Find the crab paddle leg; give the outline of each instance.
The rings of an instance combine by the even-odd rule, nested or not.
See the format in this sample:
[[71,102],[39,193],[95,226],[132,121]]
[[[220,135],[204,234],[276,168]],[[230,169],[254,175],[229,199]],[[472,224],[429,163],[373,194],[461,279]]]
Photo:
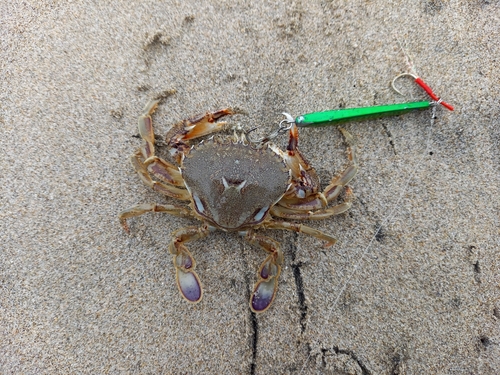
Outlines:
[[253,292],[250,299],[250,307],[253,312],[258,313],[266,311],[272,303],[276,294],[278,286],[278,280],[280,273],[283,260],[283,254],[277,242],[268,237],[256,234],[251,231],[242,233],[246,233],[245,239],[252,244],[257,244],[267,252],[270,253],[258,270],[258,280],[253,289]]
[[169,246],[170,253],[174,255],[173,261],[176,272],[176,280],[178,288],[181,294],[189,303],[198,303],[202,298],[203,293],[201,284],[198,276],[194,270],[196,266],[196,262],[184,243],[202,238],[208,235],[209,229],[207,225],[204,225],[200,227],[186,227],[175,232],[172,240]]

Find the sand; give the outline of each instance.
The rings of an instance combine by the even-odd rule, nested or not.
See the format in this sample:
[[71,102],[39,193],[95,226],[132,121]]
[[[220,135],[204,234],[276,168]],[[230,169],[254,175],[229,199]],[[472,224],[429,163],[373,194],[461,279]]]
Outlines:
[[[19,374],[500,374],[499,113],[500,4],[496,1],[303,1],[289,2],[197,1],[67,2],[3,1],[0,7],[0,255],[0,374]],[[127,158],[139,146],[137,117],[148,100],[174,88],[177,92],[163,101],[155,115],[155,128],[161,136],[178,120],[221,107],[236,107],[246,112],[229,120],[246,128],[259,126],[260,135],[275,129],[284,111],[296,115],[333,108],[366,106],[427,99],[427,95],[407,78],[397,82],[404,96],[390,89],[390,80],[408,69],[399,42],[413,58],[415,69],[456,111],[437,108],[434,122],[430,110],[390,118],[345,124],[358,146],[359,173],[350,184],[356,198],[350,212],[329,219],[307,223],[338,238],[338,244],[328,248],[315,238],[282,231],[269,231],[265,234],[281,243],[285,256],[278,294],[272,307],[263,314],[251,314],[247,302],[265,253],[233,233],[216,232],[207,238],[190,244],[205,291],[201,303],[189,306],[178,294],[168,243],[174,230],[197,223],[193,220],[151,213],[130,220],[130,236],[122,230],[116,214],[136,203],[175,203],[143,185]],[[325,183],[346,165],[345,145],[339,132],[334,127],[301,130],[300,147]],[[276,141],[282,146],[287,142],[285,135]]]

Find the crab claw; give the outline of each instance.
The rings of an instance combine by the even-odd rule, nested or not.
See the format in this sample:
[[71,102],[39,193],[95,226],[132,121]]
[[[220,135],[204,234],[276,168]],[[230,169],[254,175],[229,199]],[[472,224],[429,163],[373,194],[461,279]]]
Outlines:
[[259,269],[259,280],[255,285],[254,290],[250,299],[250,307],[253,312],[258,313],[264,312],[269,308],[275,297],[278,284],[278,279],[280,272],[280,266],[275,263],[275,254],[271,254],[264,262]]
[[199,302],[202,297],[202,288],[198,276],[194,270],[195,262],[191,255],[187,250],[182,251],[174,257],[174,263],[176,270],[176,279],[178,288],[181,294],[188,302],[195,303]]

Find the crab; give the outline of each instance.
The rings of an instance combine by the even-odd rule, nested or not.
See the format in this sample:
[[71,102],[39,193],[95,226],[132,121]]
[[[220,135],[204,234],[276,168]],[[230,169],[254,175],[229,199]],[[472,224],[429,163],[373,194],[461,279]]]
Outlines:
[[[145,184],[161,194],[183,201],[188,204],[138,204],[119,213],[119,219],[125,231],[130,232],[126,220],[152,211],[200,220],[202,225],[185,227],[174,232],[169,247],[175,269],[177,286],[183,298],[191,303],[198,303],[203,297],[202,285],[196,271],[196,261],[186,246],[187,242],[202,239],[215,230],[237,233],[250,243],[261,247],[268,255],[259,268],[249,303],[251,310],[256,313],[264,312],[270,307],[276,295],[283,257],[283,253],[277,241],[260,233],[262,229],[277,229],[304,233],[326,242],[325,246],[331,246],[336,242],[336,238],[299,222],[305,220],[319,220],[343,213],[349,209],[352,203],[353,192],[347,185],[357,172],[356,151],[352,136],[344,129],[340,129],[346,141],[349,165],[321,191],[319,179],[315,170],[302,155],[298,148],[298,129],[294,122],[290,124],[288,146],[284,152],[266,138],[259,142],[250,141],[246,133],[218,136],[213,134],[228,128],[227,123],[216,120],[236,113],[232,109],[226,108],[181,121],[173,126],[166,135],[166,141],[172,161],[167,161],[155,155],[155,137],[151,117],[160,100],[151,100],[137,120],[143,145],[131,156],[132,166]],[[345,198],[341,204],[330,205],[344,190]],[[194,140],[209,135],[213,136],[193,145]]]

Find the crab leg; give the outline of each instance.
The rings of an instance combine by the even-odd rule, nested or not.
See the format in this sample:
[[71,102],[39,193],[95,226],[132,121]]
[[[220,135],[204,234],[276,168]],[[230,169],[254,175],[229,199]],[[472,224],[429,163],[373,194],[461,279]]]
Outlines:
[[144,161],[144,165],[146,166],[149,173],[154,176],[167,183],[178,186],[185,186],[184,181],[180,172],[178,168],[164,160],[156,156],[153,156]]
[[345,186],[354,178],[358,171],[357,158],[357,149],[352,136],[348,131],[343,128],[339,128],[343,135],[348,145],[347,150],[348,160],[350,161],[350,165],[338,176],[333,178],[329,185],[325,189],[323,193],[325,196],[327,201],[329,202],[337,197]]
[[320,186],[320,182],[315,170],[306,160],[302,155],[298,148],[298,128],[294,123],[289,132],[289,142],[286,153],[282,153],[284,160],[292,174],[292,187],[286,194],[284,199],[296,199],[300,200],[312,196],[309,200],[316,196]]
[[193,217],[191,211],[183,207],[172,205],[145,204],[144,204],[139,204],[128,208],[124,210],[118,215],[120,222],[127,233],[129,233],[129,228],[127,224],[126,220],[133,217],[139,216],[148,212],[159,212],[166,213],[182,217]]
[[178,186],[184,186],[181,174],[176,167],[162,159],[154,155],[154,147],[155,139],[151,115],[158,106],[159,100],[152,100],[147,103],[141,116],[139,116],[138,125],[140,135],[143,140],[143,143],[137,152],[131,156],[131,163],[143,182],[150,187],[159,192],[171,197],[183,200],[189,200],[189,194],[186,189],[181,189],[152,180],[150,174],[170,184]]
[[340,204],[321,210],[307,211],[296,209],[277,206],[272,207],[270,211],[271,215],[277,217],[294,220],[319,220],[323,219],[346,212],[351,207],[353,198],[353,194],[352,189],[346,186],[346,201]]
[[247,231],[245,238],[249,243],[258,245],[267,252],[270,253],[258,270],[258,281],[254,286],[252,295],[249,302],[251,310],[256,313],[260,313],[266,311],[272,303],[276,294],[278,286],[278,280],[280,273],[283,260],[283,254],[277,242],[268,237],[256,234],[251,231]]
[[292,231],[299,233],[303,233],[317,238],[326,241],[327,243],[324,247],[328,247],[336,243],[336,239],[320,231],[302,224],[294,223],[279,221],[271,221],[270,223],[266,223],[264,227],[270,229],[280,229]]
[[140,150],[131,156],[131,163],[143,182],[154,190],[164,194],[168,196],[182,200],[189,200],[190,196],[187,190],[164,184],[157,181],[152,180],[152,179],[145,164],[141,161],[141,157]]
[[299,211],[304,211],[317,210],[326,207],[328,203],[323,193],[315,193],[315,194],[303,199],[298,198],[294,197],[290,197],[284,196],[277,204],[282,207]]
[[209,228],[206,224],[200,227],[187,227],[179,230],[174,233],[174,237],[169,246],[170,253],[174,255],[173,261],[176,272],[176,280],[178,288],[182,296],[190,303],[197,303],[202,299],[203,293],[201,284],[198,276],[194,270],[196,266],[196,262],[184,243],[202,238],[209,234]]
[[[348,145],[347,153],[350,164],[341,174],[333,178],[328,186],[324,190],[322,193],[316,193],[309,196],[308,198],[306,193],[304,198],[299,197],[300,193],[292,195],[288,194],[278,203],[281,206],[290,209],[303,211],[318,210],[323,208],[340,194],[345,186],[352,180],[357,173],[358,170],[356,152],[356,147],[352,135],[342,128],[339,128],[345,138]],[[295,147],[295,154],[293,157],[297,158],[300,154],[297,149],[298,133],[297,138],[294,143],[292,134],[289,147]],[[295,187],[294,191],[301,191],[303,183],[302,181],[299,186]],[[301,155],[300,159],[304,159]]]
[[155,140],[151,115],[153,114],[157,107],[160,100],[150,100],[146,105],[138,119],[138,127],[140,135],[144,142],[140,149],[144,158],[147,159],[154,155],[154,146]]

